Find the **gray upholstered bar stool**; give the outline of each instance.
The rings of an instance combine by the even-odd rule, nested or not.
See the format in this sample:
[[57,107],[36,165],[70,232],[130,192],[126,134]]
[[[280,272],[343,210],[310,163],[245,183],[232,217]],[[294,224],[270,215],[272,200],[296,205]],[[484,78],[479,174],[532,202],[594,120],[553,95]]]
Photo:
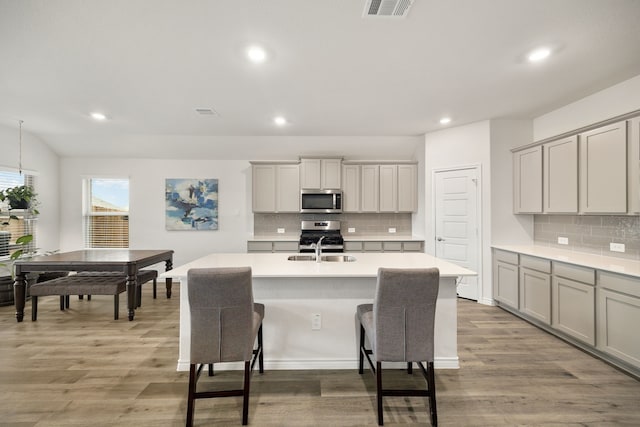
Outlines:
[[[357,316],[360,323],[360,340],[359,373],[363,374],[363,358],[366,357],[370,366],[376,377],[378,424],[383,426],[383,396],[429,396],[430,417],[432,425],[437,427],[436,396],[434,370],[434,324],[436,303],[439,286],[439,272],[438,268],[420,269],[401,269],[379,268],[374,303],[357,306]],[[427,383],[427,390],[411,390],[383,389],[382,384],[382,361],[387,362],[407,362],[407,371],[411,375],[413,362],[417,363]],[[365,335],[371,345],[371,349],[365,349]],[[377,362],[374,367],[371,357]],[[426,367],[421,362],[426,362]]]
[[[264,305],[254,303],[252,291],[252,273],[249,267],[237,268],[210,268],[192,269],[188,271],[188,298],[190,310],[191,330],[190,369],[186,425],[192,427],[195,399],[235,396],[243,396],[243,407],[242,424],[247,425],[251,372],[257,359],[260,373],[264,373],[262,346],[262,321],[264,317]],[[196,384],[204,365],[209,364],[209,374],[213,375],[213,363],[244,361],[244,382],[243,389],[214,391],[196,391]],[[253,348],[257,337],[257,349]]]

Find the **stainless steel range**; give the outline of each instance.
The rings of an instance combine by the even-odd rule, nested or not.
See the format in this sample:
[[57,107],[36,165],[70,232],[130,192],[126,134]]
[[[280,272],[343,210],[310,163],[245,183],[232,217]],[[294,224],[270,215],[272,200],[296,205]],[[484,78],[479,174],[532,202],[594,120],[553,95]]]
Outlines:
[[301,234],[299,242],[299,252],[315,252],[315,246],[322,237],[321,245],[323,252],[333,253],[338,252],[344,252],[343,239],[340,230],[340,221],[330,220],[332,221],[317,220],[313,221],[301,221]]

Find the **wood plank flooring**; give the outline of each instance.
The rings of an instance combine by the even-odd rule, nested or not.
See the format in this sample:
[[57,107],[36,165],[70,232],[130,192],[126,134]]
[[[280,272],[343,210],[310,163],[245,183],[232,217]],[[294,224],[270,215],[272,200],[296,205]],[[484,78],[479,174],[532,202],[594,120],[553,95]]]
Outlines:
[[[156,300],[151,299],[151,285],[145,285],[142,306],[133,322],[127,321],[122,303],[120,320],[114,321],[112,315],[112,298],[95,296],[89,301],[72,297],[70,310],[61,313],[57,297],[40,297],[38,322],[31,322],[29,302],[24,323],[15,323],[14,307],[0,307],[0,426],[25,427],[58,426],[182,426],[185,422],[187,373],[176,371],[178,344],[179,285],[174,286],[174,297],[168,301],[160,291]],[[500,309],[459,300],[459,352],[462,367],[458,370],[436,370],[437,398],[440,426],[490,426],[537,425],[590,426],[640,425],[640,382]],[[353,426],[376,425],[374,376],[369,372],[361,376],[354,370],[334,371],[270,371],[253,374],[249,424],[256,426]],[[196,402],[196,426],[240,425],[241,398],[228,398]],[[385,398],[385,425],[428,425],[428,406],[421,398]],[[416,369],[412,377],[401,371],[385,372],[385,380],[396,383],[423,384]],[[213,379],[217,386],[241,383],[240,373],[218,372]]]

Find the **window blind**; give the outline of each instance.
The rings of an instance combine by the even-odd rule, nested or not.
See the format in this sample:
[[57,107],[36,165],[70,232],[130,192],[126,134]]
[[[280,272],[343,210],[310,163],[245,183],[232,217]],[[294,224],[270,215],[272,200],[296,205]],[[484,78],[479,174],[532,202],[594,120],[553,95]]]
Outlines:
[[128,179],[113,179],[91,178],[85,181],[84,210],[84,243],[86,248],[129,248],[129,184]]

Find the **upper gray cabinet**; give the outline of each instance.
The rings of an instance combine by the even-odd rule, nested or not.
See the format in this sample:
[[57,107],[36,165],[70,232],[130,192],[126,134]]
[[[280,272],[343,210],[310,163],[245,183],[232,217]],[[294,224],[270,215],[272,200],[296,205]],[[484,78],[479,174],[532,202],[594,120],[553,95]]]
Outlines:
[[360,172],[360,165],[354,164],[343,165],[342,170],[343,212],[360,212]]
[[344,162],[343,167],[343,212],[379,212],[408,213],[417,211],[418,189],[417,164],[413,162],[366,163]]
[[342,159],[337,159],[303,158],[300,163],[300,189],[341,189],[341,168]]
[[579,134],[580,144],[580,211],[587,213],[627,213],[627,123],[623,121]]
[[288,212],[299,212],[300,209],[299,204],[300,190],[299,185],[299,165],[296,163],[266,163],[252,162],[252,212],[261,213]]
[[629,130],[630,134],[629,138],[628,169],[629,167],[628,182],[628,195],[629,213],[640,214],[640,117],[637,117],[629,121]]
[[553,213],[578,213],[578,141],[577,136],[570,137],[547,143],[543,145],[543,208],[544,212]]
[[542,146],[536,146],[531,148],[518,151],[513,154],[514,168],[514,213],[542,213],[542,174],[543,170],[542,161]]

